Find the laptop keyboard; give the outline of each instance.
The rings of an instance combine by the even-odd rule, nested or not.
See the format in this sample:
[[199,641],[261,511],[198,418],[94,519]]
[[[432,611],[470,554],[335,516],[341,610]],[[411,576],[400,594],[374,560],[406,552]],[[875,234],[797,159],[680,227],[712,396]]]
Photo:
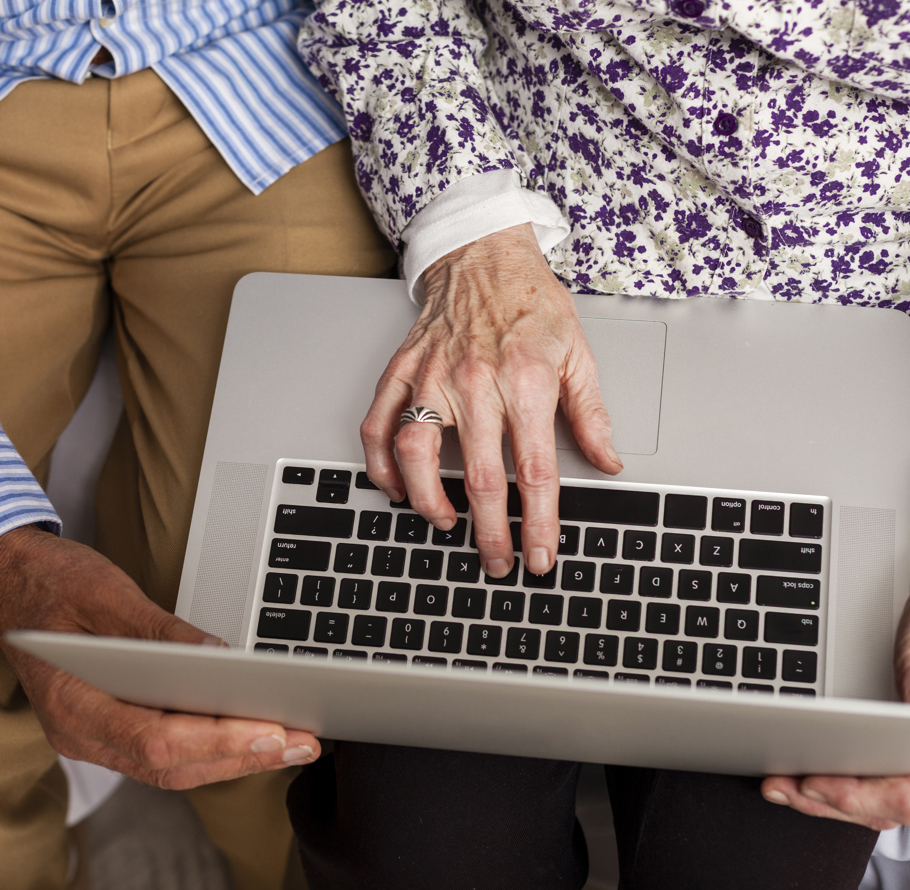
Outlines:
[[508,508],[516,562],[508,577],[494,580],[483,573],[473,539],[471,517],[462,479],[450,474],[441,480],[459,516],[455,527],[445,533],[431,526],[405,503],[391,503],[367,478],[362,466],[322,462],[279,461],[250,634],[254,650],[286,656],[423,666],[445,670],[552,676],[565,679],[695,687],[770,694],[814,696],[822,693],[826,626],[830,503],[823,497],[565,480],[560,493],[561,535],[556,566],[544,576],[527,572],[520,554],[521,508],[517,486],[509,484]]

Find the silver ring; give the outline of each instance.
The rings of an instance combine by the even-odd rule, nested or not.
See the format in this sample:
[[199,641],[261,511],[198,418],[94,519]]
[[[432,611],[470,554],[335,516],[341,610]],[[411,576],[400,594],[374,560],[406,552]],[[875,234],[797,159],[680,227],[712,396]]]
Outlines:
[[421,406],[414,406],[407,409],[401,414],[400,423],[401,428],[408,423],[416,422],[421,423],[433,423],[439,426],[440,430],[444,430],[444,424],[443,419],[439,413],[432,409]]

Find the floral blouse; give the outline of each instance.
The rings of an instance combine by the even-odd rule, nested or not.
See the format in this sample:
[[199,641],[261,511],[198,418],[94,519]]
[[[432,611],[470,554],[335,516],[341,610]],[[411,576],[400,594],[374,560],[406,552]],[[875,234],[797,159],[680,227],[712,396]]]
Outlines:
[[347,113],[361,189],[393,244],[414,215],[454,182],[488,171],[516,169],[525,188],[545,193],[558,205],[571,225],[571,233],[546,255],[552,268],[574,291],[623,292],[661,296],[746,295],[764,281],[777,299],[910,308],[910,0],[473,0],[324,0],[300,33],[299,51]]

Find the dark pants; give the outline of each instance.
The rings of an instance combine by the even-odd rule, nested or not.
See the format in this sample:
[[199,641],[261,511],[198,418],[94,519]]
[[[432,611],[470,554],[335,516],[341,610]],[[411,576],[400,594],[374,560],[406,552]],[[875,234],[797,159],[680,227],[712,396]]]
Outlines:
[[[587,876],[587,851],[575,814],[575,793],[580,766],[576,763],[337,742],[334,754],[305,769],[289,790],[288,805],[311,890],[579,890]],[[806,817],[786,807],[766,803],[759,793],[760,779],[622,767],[605,767],[617,834],[622,890],[857,890],[878,834],[856,825]]]

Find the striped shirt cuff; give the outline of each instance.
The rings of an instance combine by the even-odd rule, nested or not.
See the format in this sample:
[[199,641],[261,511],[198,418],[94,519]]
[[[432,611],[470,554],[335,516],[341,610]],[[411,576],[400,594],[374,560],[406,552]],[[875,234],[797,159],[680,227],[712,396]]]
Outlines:
[[0,535],[19,527],[30,524],[36,524],[50,532],[60,535],[62,530],[62,523],[42,489],[0,426]]

